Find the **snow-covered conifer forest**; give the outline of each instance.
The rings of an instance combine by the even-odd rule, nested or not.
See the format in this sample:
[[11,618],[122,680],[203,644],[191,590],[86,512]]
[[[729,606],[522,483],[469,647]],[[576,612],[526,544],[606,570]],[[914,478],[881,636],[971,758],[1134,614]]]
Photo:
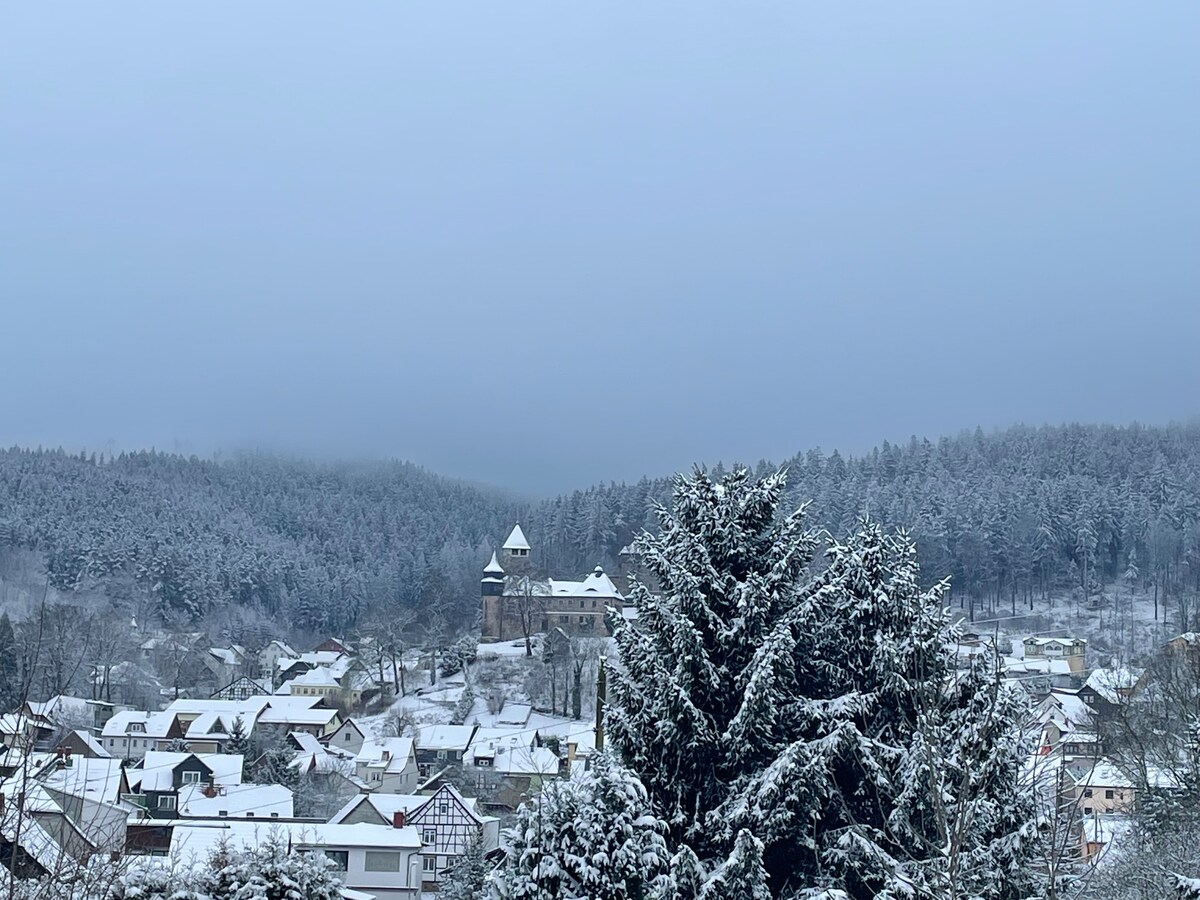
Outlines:
[[[859,459],[812,451],[777,465],[727,466],[530,502],[398,464],[349,466],[250,456],[221,462],[146,453],[107,457],[14,449],[0,455],[0,857],[10,897],[208,900],[349,896],[572,900],[960,898],[974,900],[1200,897],[1200,641],[1195,624],[1200,593],[1200,430],[1064,426],[886,445]],[[600,633],[581,633],[546,605],[524,634],[480,635],[480,593],[545,605],[574,583],[554,579],[599,565],[621,585]]]

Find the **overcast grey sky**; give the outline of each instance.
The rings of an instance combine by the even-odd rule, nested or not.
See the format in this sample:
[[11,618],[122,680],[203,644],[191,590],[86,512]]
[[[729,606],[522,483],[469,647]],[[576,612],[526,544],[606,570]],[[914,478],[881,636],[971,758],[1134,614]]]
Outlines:
[[671,471],[698,461],[775,459],[815,445],[859,452],[880,441],[1022,422],[1165,420],[1192,416],[1200,383],[1200,3],[1064,3],[536,2],[13,2],[0,8],[0,441],[77,447],[280,448],[305,454],[407,457],[438,471],[537,492]]

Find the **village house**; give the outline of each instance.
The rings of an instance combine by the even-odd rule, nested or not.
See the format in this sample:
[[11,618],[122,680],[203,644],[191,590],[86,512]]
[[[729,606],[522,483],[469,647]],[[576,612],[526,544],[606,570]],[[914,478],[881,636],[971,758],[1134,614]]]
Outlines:
[[499,845],[499,818],[481,815],[477,810],[474,801],[467,800],[451,785],[443,785],[419,806],[407,814],[403,822],[416,828],[422,839],[422,889],[429,891],[437,891],[448,867],[467,851],[473,840],[479,840],[485,854],[497,849]]
[[461,764],[465,753],[474,735],[476,726],[433,725],[419,727],[415,742],[416,762],[422,776],[427,777],[445,766]]
[[367,738],[365,733],[353,718],[348,718],[341,723],[336,731],[324,738],[322,742],[328,747],[351,753],[356,755],[361,749]]
[[355,758],[355,775],[367,785],[368,790],[381,793],[408,794],[415,789],[419,772],[412,739],[396,737],[365,740]]
[[213,851],[222,846],[236,848],[256,846],[272,834],[287,842],[294,851],[321,853],[331,862],[331,871],[344,883],[343,893],[348,897],[370,896],[382,900],[421,900],[421,843],[416,829],[409,826],[394,827],[363,824],[324,824],[230,819],[218,822],[179,821],[169,832],[162,853],[186,865],[207,860]]
[[276,639],[271,641],[258,653],[259,673],[262,678],[273,684],[280,660],[287,658],[296,658],[297,652],[284,641]]
[[180,791],[189,786],[227,787],[242,784],[243,757],[239,755],[213,754],[198,754],[187,752],[165,752],[151,751],[146,754],[140,768],[125,768],[124,773],[127,799],[144,810],[146,815],[152,818],[167,819],[177,817]]
[[162,749],[174,740],[184,738],[185,728],[179,716],[171,712],[149,712],[137,710],[125,710],[115,714],[105,725],[101,732],[100,743],[111,756],[132,759],[141,759],[149,752]]
[[1074,638],[1028,637],[1023,642],[1025,659],[1035,659],[1066,660],[1072,673],[1082,672],[1085,668],[1086,640]]
[[464,779],[477,794],[484,809],[502,814],[515,812],[519,805],[538,791],[545,780],[561,777],[569,772],[567,759],[545,746],[534,746],[532,735],[512,733],[509,729],[486,729],[480,728],[464,756]]
[[1137,696],[1146,685],[1148,678],[1146,671],[1119,666],[1110,668],[1099,668],[1092,671],[1079,691],[1079,696],[1095,713],[1098,718],[1107,719],[1117,714],[1123,703]]
[[245,701],[252,697],[265,695],[272,693],[270,682],[265,679],[255,680],[246,675],[242,675],[211,694],[209,698],[230,701]]

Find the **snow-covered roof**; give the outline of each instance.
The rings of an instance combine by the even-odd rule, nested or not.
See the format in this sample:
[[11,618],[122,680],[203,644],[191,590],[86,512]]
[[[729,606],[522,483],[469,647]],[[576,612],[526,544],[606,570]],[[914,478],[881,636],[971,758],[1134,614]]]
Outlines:
[[322,665],[329,666],[343,658],[344,654],[338,651],[327,650],[325,651],[311,651],[298,654],[293,657],[279,659],[278,666],[281,671],[286,671],[300,663],[313,667]]
[[243,756],[227,754],[194,754],[183,752],[147,751],[141,769],[128,769],[129,785],[139,785],[143,793],[147,791],[170,791],[173,786],[173,771],[183,762],[193,755],[211,770],[213,783],[220,785],[231,785],[240,784],[242,780]]
[[61,864],[65,859],[65,855],[56,841],[33,816],[5,816],[0,823],[0,833],[7,842],[16,841],[22,849],[49,873],[57,872]]
[[419,727],[415,743],[418,749],[425,750],[465,750],[470,743],[476,726],[466,725],[457,726],[453,725],[434,725]]
[[297,655],[295,650],[288,644],[284,640],[276,639],[270,642],[268,646],[275,646],[283,652],[287,657],[294,657]]
[[1092,711],[1074,690],[1054,689],[1039,703],[1039,717],[1043,722],[1053,721],[1071,728],[1088,727],[1092,720]]
[[243,732],[248,734],[252,728],[255,717],[226,711],[209,711],[202,714],[189,724],[185,736],[190,739],[212,738],[217,739],[228,737],[236,721],[240,717],[243,723]]
[[504,571],[498,561],[497,554],[493,552],[489,563],[483,570],[485,574],[496,574],[503,575]]
[[92,708],[88,701],[81,698],[65,695],[57,695],[43,702],[32,701],[26,702],[30,712],[53,722],[59,722],[63,717],[78,718],[91,718]]
[[1046,646],[1052,644],[1061,644],[1065,646],[1070,646],[1076,644],[1086,644],[1087,640],[1078,638],[1044,637],[1032,636],[1024,639],[1023,643],[1039,646]]
[[382,768],[385,773],[402,773],[413,757],[414,741],[410,738],[390,737],[365,740],[362,747],[355,757],[355,763],[373,768]]
[[494,718],[498,726],[526,726],[532,713],[532,706],[528,704],[506,703],[503,708]]
[[133,735],[144,737],[165,738],[176,718],[174,712],[150,712],[135,710],[124,710],[114,714],[105,724],[101,732],[103,737],[123,737]]
[[340,687],[339,682],[329,668],[324,666],[318,666],[291,680],[290,684],[314,687]]
[[207,796],[205,786],[188,784],[179,789],[177,805],[179,816],[196,818],[205,817],[245,817],[249,814],[259,818],[281,817],[290,819],[294,814],[293,792],[286,787],[276,784],[234,784],[217,788],[214,796]]
[[173,701],[167,706],[165,711],[187,717],[193,717],[207,712],[220,713],[227,713],[235,717],[239,714],[248,720],[256,716],[273,698],[268,695],[257,695],[241,700],[229,700],[213,698],[186,698]]
[[531,548],[519,524],[516,524],[502,546],[502,549],[509,550],[530,550]]
[[112,756],[92,735],[88,730],[78,729],[71,732],[81,742],[88,748],[88,751],[94,754],[98,757],[105,758]]
[[550,592],[552,596],[604,599],[614,599],[623,600],[623,596],[612,581],[598,565],[583,581],[562,581],[553,579],[549,580]]
[[1067,659],[1029,658],[1005,657],[1002,662],[1002,667],[1005,674],[1009,676],[1027,674],[1060,675],[1068,675],[1073,674]]
[[298,848],[370,848],[419,850],[422,844],[415,827],[393,828],[387,825],[363,824],[325,824],[244,820],[177,822],[171,830],[169,857],[182,864],[205,864],[213,851],[224,844],[236,849],[255,847],[272,836],[278,836]]
[[418,849],[423,845],[415,827],[394,828],[389,825],[379,825],[363,823],[350,824],[318,824],[309,826],[309,831],[296,834],[295,843],[302,846],[312,846],[349,848],[360,847],[373,848]]
[[327,725],[338,713],[337,709],[314,708],[302,708],[283,706],[277,708],[273,706],[263,711],[258,720],[259,724],[276,725]]
[[1103,845],[1092,858],[1093,863],[1100,863],[1108,856],[1114,844],[1116,844],[1133,829],[1133,823],[1129,816],[1114,813],[1085,815],[1082,822],[1083,836],[1085,843]]
[[1102,760],[1094,764],[1092,768],[1073,778],[1077,785],[1087,787],[1115,788],[1132,789],[1134,785],[1131,779],[1117,766],[1106,760]]
[[1084,686],[1093,690],[1106,701],[1113,704],[1119,703],[1122,698],[1122,692],[1130,692],[1136,687],[1142,676],[1142,671],[1126,667],[1096,668],[1089,676]]
[[107,803],[116,803],[119,798],[122,768],[122,759],[74,757],[69,766],[53,769],[41,779],[46,788],[79,797]]
[[350,800],[329,820],[330,824],[340,824],[363,804],[369,805],[386,822],[391,822],[396,812],[410,813],[420,807],[430,799],[430,795],[391,794],[374,792],[356,796]]
[[208,652],[213,657],[223,664],[227,666],[235,667],[241,664],[243,659],[236,649],[232,648],[210,648]]

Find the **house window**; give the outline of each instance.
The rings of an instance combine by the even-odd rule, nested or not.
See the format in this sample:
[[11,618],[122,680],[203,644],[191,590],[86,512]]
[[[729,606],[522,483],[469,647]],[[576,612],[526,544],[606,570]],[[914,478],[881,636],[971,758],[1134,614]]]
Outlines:
[[219,810],[218,815],[220,817],[227,817],[228,815],[228,811],[226,810]]
[[346,872],[348,868],[348,851],[342,850],[324,850],[325,857],[332,862],[331,868],[335,871]]
[[157,802],[157,808],[161,810],[174,810],[176,807],[176,797],[173,795],[159,795]]
[[365,852],[364,871],[369,872],[400,872],[400,852],[374,851],[369,850]]
[[422,842],[426,844],[434,844],[436,841],[436,837],[437,833],[435,828],[424,828],[422,831]]
[[568,616],[566,615],[560,615],[560,623],[567,623],[568,621]]
[[1091,815],[1093,812],[1093,808],[1086,805],[1083,809],[1084,815]]
[[436,859],[430,855],[423,857],[422,867],[424,872],[436,872]]
[[446,750],[438,750],[437,753],[437,760],[446,760]]
[[350,742],[351,738],[351,736],[349,732],[344,733],[344,742]]
[[439,802],[439,813],[443,815],[447,814],[449,807],[448,802]]
[[1085,789],[1084,793],[1084,797],[1089,798],[1093,797],[1093,793],[1092,789]]
[[201,773],[197,771],[184,771],[182,774],[182,780],[183,784],[198,784],[200,781],[200,777]]
[[1105,799],[1114,799],[1114,790],[1105,790]]

